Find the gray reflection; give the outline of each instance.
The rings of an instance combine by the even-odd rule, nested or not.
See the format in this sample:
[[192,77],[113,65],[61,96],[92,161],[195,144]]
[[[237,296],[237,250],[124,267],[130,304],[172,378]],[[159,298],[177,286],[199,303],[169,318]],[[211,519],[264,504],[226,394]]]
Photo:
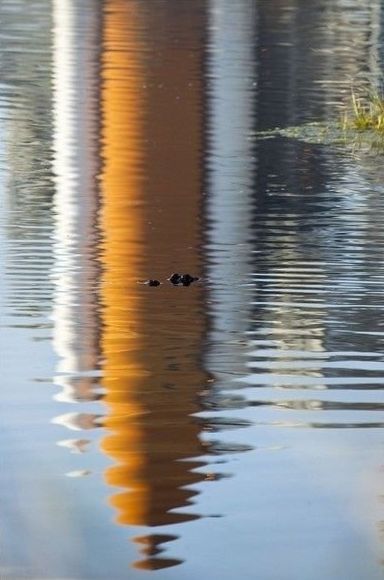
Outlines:
[[[252,213],[253,181],[255,169],[254,146],[250,136],[254,121],[254,109],[256,78],[254,55],[255,41],[255,5],[249,0],[242,0],[235,5],[228,1],[211,1],[210,9],[208,74],[209,80],[208,160],[207,175],[209,187],[209,195],[206,206],[209,228],[207,234],[207,251],[208,255],[207,272],[210,283],[209,291],[211,327],[209,338],[210,348],[206,358],[209,370],[219,376],[226,373],[228,369],[232,372],[243,368],[241,356],[245,346],[238,340],[247,327],[249,315],[249,292],[245,283],[249,270],[251,211]],[[230,366],[226,357],[230,356]]]
[[[266,397],[279,398],[279,389],[295,392],[326,389],[341,392],[381,389],[383,365],[380,357],[379,336],[356,343],[353,334],[363,328],[380,329],[378,312],[381,308],[377,286],[382,275],[382,260],[375,255],[383,242],[382,234],[378,231],[374,211],[382,211],[381,195],[370,193],[371,185],[357,163],[327,148],[285,139],[278,139],[258,144],[257,202],[253,221],[254,255],[252,283],[254,287],[252,337],[259,350],[250,354],[248,365],[250,372],[243,382],[266,392]],[[272,124],[293,125],[301,121],[333,117],[353,79],[364,84],[370,78],[377,83],[379,71],[376,58],[378,53],[377,34],[382,7],[378,1],[368,6],[353,0],[349,2],[309,2],[302,11],[295,2],[261,3],[259,13],[260,69],[257,106],[259,126]],[[356,344],[364,351],[370,351],[379,360],[363,364],[358,353],[355,360],[330,361],[337,351],[358,350]],[[290,353],[301,352],[301,358],[292,361]],[[325,406],[321,410],[328,413],[335,409]]]
[[378,0],[367,3],[359,0],[311,0],[307,1],[279,0],[272,2],[265,0],[258,4],[258,39],[259,85],[262,89],[259,99],[259,117],[258,122],[260,127],[293,126],[305,121],[329,119],[329,115],[333,116],[344,100],[349,96],[352,83],[355,87],[366,86],[369,81],[377,82],[381,74],[379,60],[382,23],[382,3]]
[[[0,569],[0,578],[49,578],[65,567],[71,574],[66,559],[66,537],[75,538],[75,530],[62,506],[62,487],[53,474],[56,450],[50,444],[52,428],[47,422],[50,404],[44,385],[34,381],[37,372],[47,373],[51,363],[51,350],[39,341],[47,338],[47,316],[51,309],[52,287],[49,277],[52,261],[52,195],[53,191],[51,159],[52,153],[52,88],[51,3],[47,0],[13,0],[0,2],[0,56],[1,68],[0,91],[0,125],[1,135],[0,158],[0,225],[3,230],[1,240],[7,238],[5,270],[0,279],[1,292],[6,296],[5,305],[1,304],[2,339],[0,361],[2,376],[1,403],[1,449],[2,465],[0,481],[2,551]],[[80,551],[77,537],[72,546],[71,561],[77,564]],[[8,325],[9,317],[18,317],[18,324]]]
[[[10,316],[20,318],[20,328],[29,326],[37,329],[47,325],[45,315],[50,305],[51,285],[46,281],[52,261],[50,237],[52,229],[51,209],[52,183],[50,162],[51,148],[51,117],[50,110],[52,95],[50,83],[51,63],[50,37],[47,32],[52,24],[48,0],[14,0],[14,2],[0,3],[1,28],[0,33],[1,76],[0,81],[0,129],[1,133],[0,156],[0,224],[4,233],[1,237],[2,258],[1,263],[1,291]],[[25,13],[29,13],[28,32],[25,21]]]
[[[206,204],[206,216],[208,228],[206,235],[206,270],[208,287],[208,314],[210,323],[205,364],[215,381],[203,392],[201,401],[203,408],[207,409],[208,401],[238,374],[245,373],[244,356],[248,344],[243,335],[248,328],[251,309],[249,288],[247,284],[250,266],[254,176],[256,170],[253,134],[257,76],[254,56],[256,41],[256,11],[254,3],[248,0],[243,0],[234,4],[228,1],[213,0],[210,4],[209,20],[208,81],[208,126],[207,179],[209,193]],[[214,455],[238,453],[251,450],[252,445],[212,440],[212,434],[221,430],[239,429],[251,424],[240,419],[210,417],[202,419],[205,452]]]

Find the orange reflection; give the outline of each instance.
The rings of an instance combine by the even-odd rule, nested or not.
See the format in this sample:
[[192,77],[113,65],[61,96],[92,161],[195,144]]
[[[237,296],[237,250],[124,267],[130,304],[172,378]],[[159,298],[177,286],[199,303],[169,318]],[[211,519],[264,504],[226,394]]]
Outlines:
[[[103,112],[103,152],[104,164],[101,179],[103,202],[100,220],[103,238],[103,275],[102,284],[103,324],[102,341],[104,382],[108,412],[105,422],[108,433],[102,441],[102,449],[117,463],[105,471],[106,482],[123,490],[111,496],[110,502],[117,510],[117,521],[124,525],[157,526],[182,522],[196,518],[195,514],[172,511],[189,505],[196,491],[185,487],[203,479],[202,474],[190,471],[200,465],[199,427],[189,415],[197,410],[195,399],[206,379],[198,361],[205,332],[205,322],[202,309],[203,287],[175,288],[166,282],[157,289],[137,284],[138,279],[154,277],[164,280],[175,269],[200,274],[199,233],[199,216],[201,197],[200,145],[202,130],[200,115],[201,88],[200,54],[191,50],[191,45],[202,46],[201,38],[186,38],[181,49],[175,50],[164,27],[168,26],[167,2],[145,8],[144,3],[109,0],[105,11],[102,102]],[[163,550],[159,545],[176,538],[167,534],[155,534],[135,539],[146,557],[135,566],[153,569],[178,564],[178,560],[155,557]],[[201,22],[191,27],[189,21],[189,30],[202,31]],[[187,18],[187,13],[176,11],[175,18]]]

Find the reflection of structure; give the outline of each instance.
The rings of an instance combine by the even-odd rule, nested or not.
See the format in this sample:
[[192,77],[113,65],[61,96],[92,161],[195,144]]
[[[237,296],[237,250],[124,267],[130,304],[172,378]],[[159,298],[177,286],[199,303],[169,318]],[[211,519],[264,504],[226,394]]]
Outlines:
[[[8,241],[6,255],[1,257],[2,269],[1,280],[9,280],[9,294],[6,302],[19,313],[27,316],[31,325],[40,326],[46,322],[44,317],[50,309],[52,287],[47,281],[52,261],[51,243],[52,219],[51,212],[52,186],[51,168],[47,160],[50,156],[52,147],[51,106],[52,101],[51,70],[52,53],[50,36],[47,32],[51,26],[50,0],[18,0],[17,3],[0,4],[1,17],[0,50],[2,54],[0,123],[1,137],[0,153],[1,189],[9,193],[2,203],[2,216],[5,208],[10,213],[5,230]],[[26,14],[28,14],[28,33],[26,29]]]
[[[198,69],[201,55],[193,52],[194,34],[202,28],[190,22],[182,28],[191,31],[178,50],[172,46],[172,34],[162,28],[170,25],[169,18],[189,18],[187,14],[167,2],[147,7],[141,3],[109,0],[105,17],[103,72],[103,151],[104,163],[102,177],[103,207],[101,211],[103,280],[102,286],[103,318],[102,348],[104,360],[103,367],[108,413],[105,424],[109,433],[102,441],[102,449],[118,463],[106,471],[106,482],[123,490],[109,499],[118,511],[117,521],[123,525],[156,526],[187,521],[196,517],[192,514],[170,511],[187,506],[196,492],[184,487],[203,479],[201,474],[191,472],[191,468],[199,465],[195,458],[200,454],[199,427],[187,416],[195,410],[194,399],[204,379],[197,360],[204,331],[204,320],[200,311],[201,289],[184,292],[166,285],[156,290],[137,284],[138,279],[153,275],[164,279],[172,267],[170,253],[179,247],[178,264],[199,274],[198,229],[200,194],[200,152],[201,128],[200,113],[201,75]],[[156,534],[135,539],[149,557],[135,566],[147,568],[159,568],[177,564],[178,560],[151,557],[162,551],[159,545],[176,538],[172,535]],[[146,27],[146,47],[140,47],[142,27]],[[152,50],[162,57],[151,60]],[[195,44],[202,46],[200,37]]]
[[98,49],[100,22],[100,12],[92,0],[79,3],[74,0],[57,0],[54,4],[54,96],[55,148],[54,167],[56,182],[56,192],[54,200],[55,223],[54,270],[55,295],[53,316],[54,322],[54,347],[60,359],[55,382],[63,388],[56,398],[63,401],[91,401],[96,398],[94,373],[98,363],[98,325],[96,285],[98,275],[96,218],[98,207],[98,195],[97,176],[99,170],[98,143],[98,81],[99,76]]
[[[96,286],[98,275],[96,218],[98,207],[98,195],[97,176],[99,168],[98,145],[98,81],[99,77],[98,48],[100,25],[100,12],[93,1],[88,0],[80,4],[71,0],[59,1],[54,3],[54,168],[56,184],[54,203],[55,230],[54,261],[54,306],[53,310],[54,330],[53,343],[59,360],[55,382],[63,390],[54,397],[62,402],[85,402],[97,399],[95,370],[98,363],[98,311],[96,293]],[[93,429],[98,415],[84,413],[66,413],[52,420],[72,430]],[[88,444],[88,439],[67,439],[58,443],[76,452],[83,452]],[[78,475],[88,473],[79,471]]]
[[[311,146],[291,140],[278,139],[271,142],[261,142],[258,148],[259,171],[257,177],[258,196],[253,226],[254,243],[258,253],[255,257],[255,281],[257,285],[255,317],[263,320],[263,328],[256,328],[260,338],[267,336],[276,340],[281,350],[291,349],[321,353],[333,339],[332,332],[327,329],[328,319],[327,302],[337,302],[338,296],[332,296],[329,279],[340,281],[342,277],[353,276],[356,295],[365,275],[358,281],[360,265],[357,252],[350,252],[350,240],[364,234],[365,224],[361,208],[369,203],[367,196],[360,193],[355,168],[347,162],[343,178],[338,184],[331,175],[340,172],[340,162],[332,152],[316,150]],[[326,2],[308,2],[303,10],[295,1],[262,3],[258,9],[259,24],[258,43],[260,65],[257,105],[258,127],[292,126],[306,119],[329,119],[350,89],[351,81],[366,83],[369,76],[376,83],[379,73],[377,62],[378,45],[377,40],[382,8],[377,0],[368,4],[354,0],[347,5],[340,0],[330,4]],[[321,377],[329,374],[315,358],[312,367],[299,370],[302,375]],[[289,358],[282,356],[270,373],[283,374]],[[349,312],[335,310],[331,315],[345,325]],[[362,216],[359,220],[344,219],[356,212]],[[337,266],[328,262],[331,253]],[[350,188],[346,183],[350,171]]]
[[210,287],[212,330],[209,336],[213,345],[207,361],[210,370],[225,381],[234,377],[225,372],[240,372],[244,366],[244,343],[233,340],[233,333],[243,334],[249,326],[249,289],[245,284],[249,268],[254,172],[254,144],[250,137],[254,123],[254,110],[256,75],[254,58],[255,42],[255,6],[251,0],[242,0],[235,4],[228,1],[212,1],[210,14],[209,99],[209,118],[208,141],[210,150],[208,176],[210,194],[207,203],[209,224],[208,237],[208,276],[216,282]]
[[368,3],[352,0],[347,4],[342,0],[328,1],[310,0],[304,3],[293,0],[278,0],[260,4],[257,9],[259,18],[258,44],[259,76],[260,86],[268,97],[259,99],[259,127],[296,125],[304,119],[326,120],[335,113],[335,105],[340,105],[344,98],[349,97],[351,82],[356,85],[367,84],[368,79],[376,83],[381,73],[378,63],[382,5],[380,0],[374,0]]

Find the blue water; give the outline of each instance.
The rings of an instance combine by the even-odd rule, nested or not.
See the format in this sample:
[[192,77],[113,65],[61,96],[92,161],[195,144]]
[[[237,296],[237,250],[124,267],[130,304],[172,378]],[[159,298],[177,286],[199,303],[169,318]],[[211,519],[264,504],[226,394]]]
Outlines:
[[[384,192],[381,156],[282,137],[264,138],[259,131],[337,119],[348,99],[351,83],[362,87],[380,81],[383,65],[383,5],[377,0],[364,7],[359,1],[256,3],[249,0],[145,1],[8,0],[0,5],[0,134],[0,359],[2,378],[0,401],[0,531],[2,539],[0,575],[3,580],[137,580],[151,570],[159,579],[234,578],[273,580],[376,580],[383,576],[383,337],[383,246]],[[167,279],[174,271],[200,276],[190,287],[173,286]],[[141,283],[151,277],[162,281],[157,288]]]

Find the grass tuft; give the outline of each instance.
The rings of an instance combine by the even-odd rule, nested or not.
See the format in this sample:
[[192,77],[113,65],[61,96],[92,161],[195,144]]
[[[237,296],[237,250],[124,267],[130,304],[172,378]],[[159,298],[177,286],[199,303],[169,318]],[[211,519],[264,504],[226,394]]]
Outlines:
[[353,91],[351,92],[351,101],[350,105],[343,115],[342,120],[342,126],[344,130],[348,130],[352,129],[362,131],[366,131],[373,130],[384,134],[384,95],[377,92],[373,92],[360,96]]

